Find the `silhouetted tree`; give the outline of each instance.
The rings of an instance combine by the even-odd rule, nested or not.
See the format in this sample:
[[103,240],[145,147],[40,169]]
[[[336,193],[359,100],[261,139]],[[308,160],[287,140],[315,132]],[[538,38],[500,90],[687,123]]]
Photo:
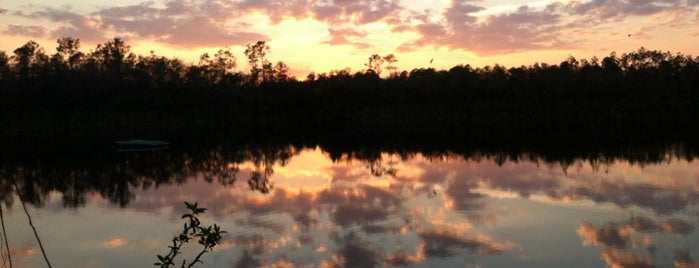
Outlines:
[[384,62],[384,58],[380,56],[377,54],[373,54],[368,58],[368,62],[364,64],[367,68],[367,72],[372,72],[378,75],[380,75],[382,70],[382,66]]
[[48,61],[48,57],[38,43],[30,41],[21,47],[14,50],[14,56],[12,57],[13,65],[18,80],[27,82],[27,80],[34,79],[38,76],[38,69],[45,66]]
[[397,69],[397,67],[393,65],[397,62],[398,62],[397,58],[392,54],[389,54],[383,57],[383,61],[388,65],[384,68],[389,72],[389,75],[393,76],[395,73]]
[[9,78],[10,70],[10,58],[6,53],[5,51],[0,51],[0,81],[7,81],[10,77]]
[[244,52],[248,59],[248,62],[251,68],[251,77],[253,84],[258,84],[265,81],[265,77],[268,77],[268,74],[271,70],[271,64],[267,61],[266,56],[270,51],[269,45],[266,45],[265,41],[259,41],[254,44],[248,44],[246,50]]
[[85,54],[79,51],[80,47],[80,40],[68,37],[57,39],[58,46],[56,48],[56,57],[60,63],[70,70],[78,68],[81,61]]
[[284,82],[288,81],[292,78],[290,77],[289,76],[289,67],[284,63],[280,61],[274,65],[273,74],[274,72],[274,79],[272,79],[276,82]]
[[[90,56],[94,58],[99,68],[109,75],[113,82],[113,83],[120,82],[124,79],[127,70],[131,69],[135,63],[136,55],[131,52],[131,48],[127,45],[119,38],[114,38],[114,39],[103,44],[98,44],[97,47]],[[118,83],[114,86],[121,86]]]

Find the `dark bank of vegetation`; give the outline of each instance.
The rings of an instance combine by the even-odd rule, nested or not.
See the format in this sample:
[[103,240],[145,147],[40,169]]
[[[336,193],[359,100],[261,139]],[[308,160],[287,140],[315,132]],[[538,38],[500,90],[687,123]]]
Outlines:
[[310,75],[302,82],[289,75],[289,67],[282,62],[273,63],[268,60],[269,46],[262,41],[248,45],[245,54],[251,70],[243,72],[236,69],[237,60],[228,48],[211,55],[203,54],[197,64],[187,64],[181,60],[155,55],[135,55],[121,39],[115,39],[99,45],[88,53],[80,51],[80,40],[69,38],[58,39],[57,53],[48,56],[37,43],[30,41],[10,54],[0,51],[0,124],[5,135],[34,131],[106,130],[139,127],[199,127],[284,130],[302,128],[310,132],[353,132],[382,135],[388,134],[433,136],[458,134],[476,139],[557,139],[620,140],[635,138],[669,137],[673,139],[689,139],[699,132],[699,57],[644,49],[618,55],[614,53],[601,59],[576,59],[572,56],[556,65],[541,64],[508,68],[498,65],[474,68],[468,65],[458,65],[448,70],[420,69],[398,72],[393,65],[397,60],[393,55],[369,57],[366,70],[353,73],[348,69]]

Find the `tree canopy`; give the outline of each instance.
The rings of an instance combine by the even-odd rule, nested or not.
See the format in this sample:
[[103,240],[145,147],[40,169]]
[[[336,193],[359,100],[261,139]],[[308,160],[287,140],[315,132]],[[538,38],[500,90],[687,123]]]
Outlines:
[[[37,128],[65,128],[56,122],[76,119],[85,125],[125,124],[124,114],[131,114],[130,121],[146,124],[157,119],[165,124],[230,122],[262,124],[300,124],[323,128],[341,125],[354,125],[413,130],[429,127],[464,128],[488,132],[514,131],[517,127],[555,130],[573,127],[636,130],[644,128],[662,129],[664,125],[696,126],[695,118],[699,118],[699,57],[643,48],[620,55],[614,52],[602,58],[580,59],[571,56],[557,64],[534,63],[528,66],[508,67],[496,64],[482,67],[458,65],[444,71],[425,67],[402,72],[395,68],[396,55],[369,56],[366,70],[354,72],[349,69],[309,74],[303,82],[289,74],[290,67],[282,62],[269,62],[270,47],[264,40],[249,44],[244,52],[251,67],[248,73],[237,69],[237,60],[229,48],[224,48],[212,55],[203,54],[198,63],[189,64],[179,59],[156,55],[136,55],[124,41],[117,38],[98,45],[90,52],[81,52],[80,40],[67,37],[57,40],[57,52],[50,56],[33,40],[9,53],[0,50],[0,121],[8,129],[26,129],[29,121]],[[155,118],[134,117],[139,112]],[[97,118],[119,118],[123,120],[104,121]]]

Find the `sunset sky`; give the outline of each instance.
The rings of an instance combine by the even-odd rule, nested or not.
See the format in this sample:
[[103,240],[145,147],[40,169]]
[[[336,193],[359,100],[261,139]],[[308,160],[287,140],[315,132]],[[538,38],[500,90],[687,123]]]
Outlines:
[[239,71],[248,69],[243,53],[245,44],[266,40],[271,48],[270,60],[286,62],[295,76],[303,77],[310,71],[323,72],[348,67],[355,71],[362,69],[371,54],[396,54],[398,70],[426,67],[445,69],[458,64],[470,64],[477,67],[497,63],[507,66],[529,65],[537,62],[558,63],[571,55],[578,58],[603,57],[614,51],[622,54],[642,47],[699,56],[699,0],[575,0],[571,1],[475,0],[432,0],[424,1],[390,0],[369,1],[361,0],[270,0],[266,1],[244,0],[125,0],[103,1],[72,0],[32,1],[0,0],[0,49],[9,53],[30,40],[38,41],[49,54],[54,52],[57,38],[66,37],[80,38],[84,53],[114,37],[124,38],[136,53],[147,55],[152,49],[156,54],[179,58],[194,63],[205,52],[214,53],[221,48],[229,47],[237,54]]

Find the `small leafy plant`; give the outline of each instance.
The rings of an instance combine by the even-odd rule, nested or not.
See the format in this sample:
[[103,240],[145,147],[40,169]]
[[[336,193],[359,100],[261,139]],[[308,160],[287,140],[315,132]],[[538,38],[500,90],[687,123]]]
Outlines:
[[184,245],[194,239],[198,238],[198,242],[203,248],[196,256],[192,262],[187,265],[186,259],[182,259],[181,267],[192,267],[197,263],[204,263],[199,259],[206,253],[212,251],[215,246],[219,245],[222,239],[222,235],[227,231],[222,231],[219,226],[215,224],[207,227],[202,227],[198,215],[206,212],[207,208],[199,208],[197,203],[193,203],[184,202],[187,208],[191,212],[183,214],[181,218],[188,220],[184,224],[183,230],[180,234],[173,237],[172,241],[172,245],[168,246],[170,250],[166,255],[157,255],[158,261],[154,265],[163,268],[175,267],[175,258],[182,253],[181,250]]

